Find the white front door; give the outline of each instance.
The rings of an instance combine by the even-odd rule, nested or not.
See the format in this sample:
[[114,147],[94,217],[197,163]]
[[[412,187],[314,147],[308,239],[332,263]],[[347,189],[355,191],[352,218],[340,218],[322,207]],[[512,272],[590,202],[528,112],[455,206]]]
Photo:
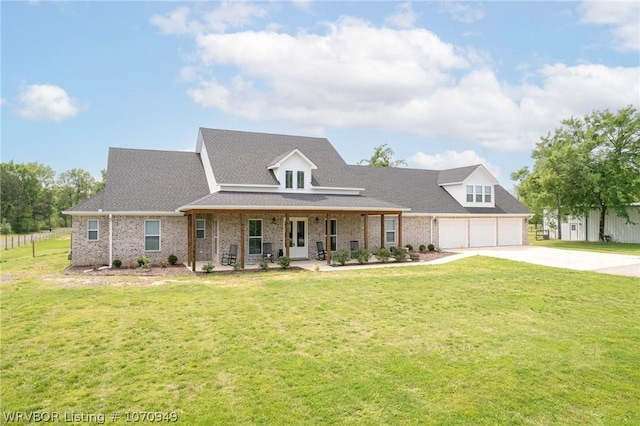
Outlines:
[[308,218],[290,218],[289,224],[290,258],[295,259],[308,258],[308,241],[307,236],[308,222]]

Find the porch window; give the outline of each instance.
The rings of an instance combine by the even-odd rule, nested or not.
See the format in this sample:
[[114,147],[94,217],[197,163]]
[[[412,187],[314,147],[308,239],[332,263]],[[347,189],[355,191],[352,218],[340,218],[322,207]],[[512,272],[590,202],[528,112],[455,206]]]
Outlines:
[[97,241],[99,238],[99,220],[95,219],[92,219],[87,221],[87,239],[90,241]]
[[145,251],[160,251],[161,243],[160,237],[160,233],[161,227],[160,220],[145,220],[144,225],[145,234],[144,237],[144,241]]
[[386,243],[390,243],[392,244],[396,242],[396,219],[385,219],[385,241]]
[[288,169],[285,173],[285,187],[288,188],[293,188],[293,171],[289,170]]
[[467,185],[466,188],[466,201],[469,202],[473,202],[473,186],[471,185]]
[[[336,251],[337,249],[337,219],[330,219],[330,247],[331,251]],[[325,230],[326,228],[326,219],[325,221]],[[325,238],[326,240],[326,236],[325,234]]]
[[476,197],[475,201],[479,203],[481,203],[483,199],[482,193],[483,187],[481,186],[476,186],[475,189],[475,193]]
[[199,239],[204,239],[205,237],[205,219],[197,219],[196,222],[196,238]]
[[263,241],[262,232],[262,219],[249,219],[249,254],[262,254],[262,239]]
[[304,175],[305,175],[304,171],[297,171],[297,188],[299,189],[303,189],[304,187]]
[[491,203],[492,195],[492,187],[490,186],[485,186],[484,189],[484,202],[487,203]]

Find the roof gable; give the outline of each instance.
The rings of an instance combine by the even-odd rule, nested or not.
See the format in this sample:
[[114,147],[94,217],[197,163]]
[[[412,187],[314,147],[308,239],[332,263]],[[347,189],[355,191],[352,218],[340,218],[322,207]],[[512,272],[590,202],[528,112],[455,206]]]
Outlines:
[[291,157],[296,156],[303,160],[308,165],[311,170],[317,169],[317,166],[298,149],[297,148],[289,152],[276,158],[267,168],[271,170],[279,168],[283,164],[287,162]]

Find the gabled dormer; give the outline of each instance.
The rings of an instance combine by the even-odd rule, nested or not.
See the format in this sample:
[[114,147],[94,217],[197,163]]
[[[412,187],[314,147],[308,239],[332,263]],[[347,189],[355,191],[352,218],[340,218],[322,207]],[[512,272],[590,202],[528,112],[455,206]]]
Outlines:
[[312,171],[317,169],[316,165],[297,148],[280,156],[273,160],[268,167],[273,173],[280,186],[279,189],[284,192],[311,192],[312,188]]
[[498,183],[494,176],[482,165],[478,165],[463,168],[441,171],[438,181],[439,185],[455,198],[458,203],[465,207],[474,207],[495,208],[495,187]]

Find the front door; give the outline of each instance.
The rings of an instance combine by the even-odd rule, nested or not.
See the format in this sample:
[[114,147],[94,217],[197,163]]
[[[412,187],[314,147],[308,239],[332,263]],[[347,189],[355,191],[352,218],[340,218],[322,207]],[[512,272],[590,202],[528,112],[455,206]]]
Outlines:
[[307,230],[308,218],[291,218],[289,224],[290,258],[295,259],[308,258],[308,251]]

